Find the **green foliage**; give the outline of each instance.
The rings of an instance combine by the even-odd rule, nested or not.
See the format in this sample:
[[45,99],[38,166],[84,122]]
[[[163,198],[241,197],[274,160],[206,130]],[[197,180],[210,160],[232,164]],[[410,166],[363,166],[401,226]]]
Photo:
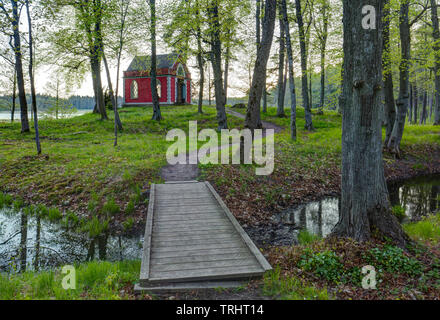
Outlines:
[[317,235],[311,233],[307,230],[301,230],[298,235],[298,241],[300,245],[305,245],[310,244],[319,240],[320,240],[320,237]]
[[438,243],[440,239],[440,215],[438,214],[436,215],[432,215],[423,219],[423,220],[418,222],[406,224],[403,227],[406,233],[412,238],[417,241],[429,241],[434,243]]
[[62,217],[62,213],[58,210],[60,209],[54,208],[50,208],[48,211],[48,219],[53,222],[60,220]]
[[126,219],[122,224],[125,231],[127,231],[131,229],[133,227],[134,223],[134,219],[131,217],[130,217]]
[[119,213],[120,212],[120,208],[119,205],[116,204],[114,199],[112,198],[111,198],[103,205],[102,209],[102,213],[107,216],[113,216]]
[[420,275],[422,271],[422,267],[421,263],[417,260],[406,255],[401,248],[389,245],[386,245],[382,248],[374,248],[370,250],[365,254],[364,259],[370,264],[374,266],[379,273],[383,270],[390,273],[402,273],[407,274],[411,276],[416,276]]
[[115,263],[105,262],[91,262],[83,264],[75,265],[76,275],[77,276],[76,289],[72,290],[64,290],[62,287],[62,279],[65,275],[60,270],[36,272],[28,272],[10,275],[0,274],[0,300],[33,299],[118,299],[128,298],[121,293],[121,289],[128,285],[133,286],[137,279],[140,269],[140,261],[124,261]]
[[13,197],[8,194],[0,192],[0,208],[9,207],[11,206],[13,202]]
[[336,253],[331,251],[315,252],[309,248],[306,248],[304,252],[301,256],[301,259],[298,264],[299,267],[306,271],[312,272],[318,276],[327,280],[334,282],[339,282],[341,279],[343,273],[344,267]]
[[392,207],[392,213],[401,221],[406,217],[405,210],[406,209],[399,205],[396,205]]
[[292,277],[282,277],[280,269],[278,265],[275,269],[265,274],[264,279],[263,294],[274,297],[278,299],[287,300],[330,300],[328,293],[326,289],[319,289],[313,286],[309,286],[305,285],[299,279]]
[[135,209],[135,202],[132,198],[128,203],[126,207],[124,212],[125,212],[126,215],[130,215],[134,213]]
[[104,232],[108,230],[109,222],[109,220],[101,220],[97,217],[95,216],[90,220],[83,222],[83,224],[81,228],[81,231],[86,232],[88,232],[90,238],[92,238],[100,235]]

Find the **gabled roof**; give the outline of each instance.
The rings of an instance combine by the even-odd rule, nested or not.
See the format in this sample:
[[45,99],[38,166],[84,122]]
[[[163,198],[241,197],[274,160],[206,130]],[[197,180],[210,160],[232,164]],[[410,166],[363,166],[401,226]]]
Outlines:
[[[151,67],[151,56],[136,56],[131,63],[127,70],[128,71],[150,71]],[[175,53],[165,54],[157,55],[157,69],[161,69],[166,68],[171,69],[179,57],[179,54]]]

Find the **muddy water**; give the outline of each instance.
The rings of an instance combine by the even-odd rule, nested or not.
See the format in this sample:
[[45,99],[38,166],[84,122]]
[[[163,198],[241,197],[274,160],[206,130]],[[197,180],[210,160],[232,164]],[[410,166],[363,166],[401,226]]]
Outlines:
[[24,214],[8,209],[0,209],[0,272],[13,272],[17,271],[50,269],[62,265],[93,260],[103,260],[112,261],[140,259],[143,240],[143,232],[139,231],[129,236],[104,234],[94,238],[90,238],[83,234],[70,231],[57,224],[47,222],[35,217],[29,217]]
[[[274,245],[281,246],[286,246],[298,243],[298,235],[300,231],[305,229],[314,234],[324,237],[330,234],[332,230],[339,220],[340,202],[339,198],[326,198],[319,201],[309,203],[289,208],[273,216],[269,225],[254,227],[245,227],[245,229],[253,240],[260,246]],[[431,213],[440,211],[440,176],[414,179],[398,184],[388,186],[392,206],[398,205],[405,208],[405,217],[401,223],[406,223],[419,220]]]

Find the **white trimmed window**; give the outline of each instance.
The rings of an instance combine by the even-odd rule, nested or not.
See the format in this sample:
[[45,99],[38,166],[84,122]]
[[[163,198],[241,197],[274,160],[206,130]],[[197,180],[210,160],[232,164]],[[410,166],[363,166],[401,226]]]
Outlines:
[[138,82],[135,80],[133,80],[130,85],[130,98],[133,99],[138,99]]
[[161,82],[158,78],[157,81],[157,86],[156,84],[158,98],[160,99],[161,97],[162,87]]

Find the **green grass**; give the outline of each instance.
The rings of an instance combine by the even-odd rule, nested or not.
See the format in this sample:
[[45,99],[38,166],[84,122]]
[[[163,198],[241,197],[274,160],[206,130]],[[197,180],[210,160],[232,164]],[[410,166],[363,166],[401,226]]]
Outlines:
[[326,289],[319,289],[313,286],[306,286],[300,279],[293,277],[289,277],[281,275],[280,267],[276,267],[275,269],[265,274],[263,284],[263,294],[282,300],[329,300],[330,298]]
[[319,236],[311,233],[307,230],[301,230],[298,235],[298,241],[300,245],[306,245],[310,244],[319,240],[320,238]]
[[91,262],[75,266],[76,272],[76,289],[72,290],[65,290],[62,286],[62,281],[65,274],[62,274],[61,269],[52,271],[32,272],[27,272],[10,275],[0,274],[0,300],[25,299],[59,299],[68,300],[72,299],[76,300],[81,299],[126,299],[130,297],[120,291],[128,286],[133,287],[138,278],[140,269],[140,261],[125,261],[116,263],[104,262]]
[[[160,122],[152,121],[152,107],[135,107],[120,109],[120,116],[125,130],[118,136],[118,146],[113,148],[113,121],[101,121],[99,116],[91,113],[69,119],[57,120],[44,119],[39,122],[40,135],[43,155],[37,158],[33,132],[26,134],[20,134],[20,123],[0,122],[0,191],[22,196],[33,202],[43,202],[47,205],[69,206],[75,201],[82,212],[103,213],[111,215],[121,213],[131,198],[138,202],[141,187],[147,184],[160,182],[159,169],[166,164],[166,151],[173,142],[166,142],[166,133],[172,129],[178,128],[188,132],[188,121],[198,121],[198,130],[209,128],[217,129],[216,111],[212,108],[205,108],[203,116],[198,114],[196,106],[170,106],[161,108],[164,120]],[[242,126],[243,120],[229,116],[228,123],[231,128]],[[8,199],[0,199],[0,204]],[[18,208],[23,203],[16,203]]]
[[426,242],[431,242],[435,244],[439,243],[440,237],[440,214],[432,215],[428,217],[421,221],[413,223],[405,224],[404,229],[409,236],[413,239],[417,241]]

